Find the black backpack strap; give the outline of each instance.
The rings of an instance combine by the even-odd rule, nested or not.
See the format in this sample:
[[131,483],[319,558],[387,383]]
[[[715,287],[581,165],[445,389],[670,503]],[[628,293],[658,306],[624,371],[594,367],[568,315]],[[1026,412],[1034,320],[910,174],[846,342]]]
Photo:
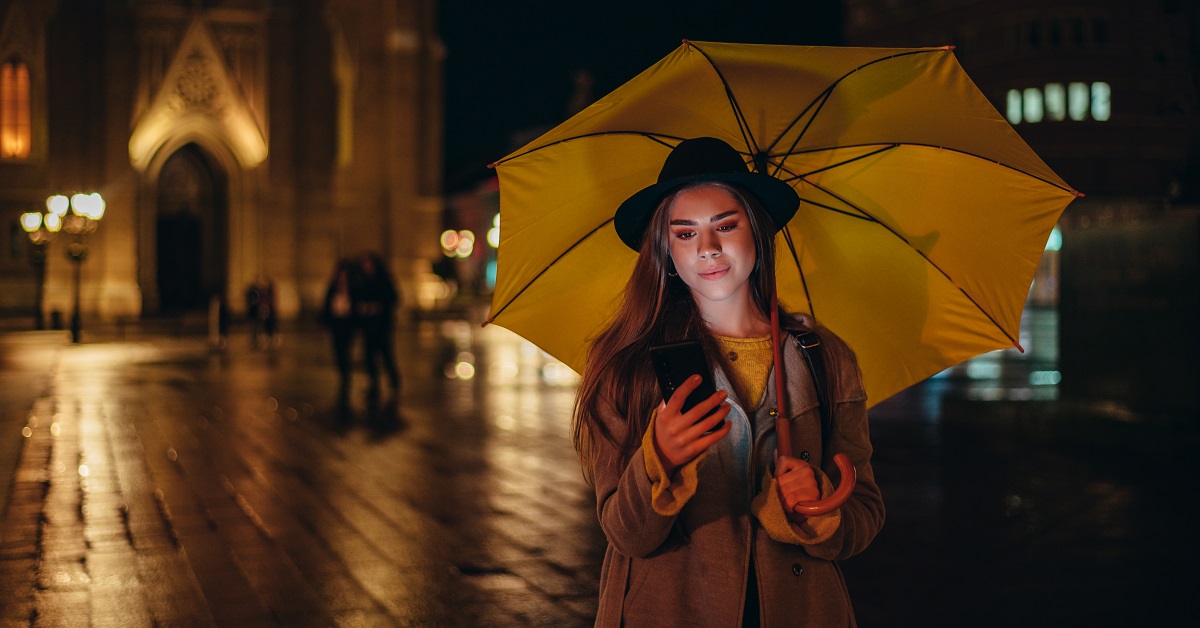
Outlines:
[[813,332],[794,332],[804,359],[809,368],[817,396],[821,421],[822,455],[823,459],[828,446],[829,436],[833,427],[833,411],[826,384],[827,380],[823,355],[819,336]]

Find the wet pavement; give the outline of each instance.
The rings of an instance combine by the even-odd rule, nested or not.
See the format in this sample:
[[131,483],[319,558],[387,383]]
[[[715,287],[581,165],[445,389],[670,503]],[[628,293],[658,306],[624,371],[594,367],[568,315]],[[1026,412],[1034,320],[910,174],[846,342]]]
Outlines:
[[[363,372],[350,411],[334,408],[336,378],[326,339],[313,327],[286,329],[276,348],[254,349],[247,333],[234,332],[225,351],[212,352],[203,336],[136,328],[84,335],[86,344],[71,347],[58,332],[0,334],[0,626],[590,626],[604,542],[568,436],[576,380],[572,373],[502,329],[456,320],[424,320],[404,326],[397,338],[404,386],[397,402],[367,400]],[[842,564],[863,626],[1098,625],[1165,625],[1194,621],[1196,613],[1186,604],[1198,583],[1191,566],[1197,556],[1189,489],[1197,476],[1192,435],[1130,450],[1111,438],[1098,448],[1067,446],[1028,423],[1057,411],[1053,354],[1035,350],[1022,357],[1000,352],[901,394],[871,411],[876,475],[889,510],[884,530],[867,552]],[[994,415],[1019,403],[1024,430],[998,429]],[[1027,349],[1047,341],[1021,338]],[[1049,333],[1036,319],[1027,328]]]

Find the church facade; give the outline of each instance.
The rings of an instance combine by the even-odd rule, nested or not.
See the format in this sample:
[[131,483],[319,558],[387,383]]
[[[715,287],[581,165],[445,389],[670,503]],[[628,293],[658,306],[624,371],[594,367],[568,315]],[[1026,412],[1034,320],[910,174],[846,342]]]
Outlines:
[[[79,298],[83,313],[107,320],[204,311],[214,296],[223,297],[237,313],[246,287],[262,278],[274,282],[279,313],[286,318],[318,307],[337,260],[375,251],[388,263],[409,303],[439,250],[437,240],[441,216],[442,74],[443,48],[436,31],[435,0],[0,0],[0,61],[4,69],[0,119],[0,217],[7,237],[0,258],[0,313],[70,312],[75,270],[65,251],[74,238],[62,232],[45,247],[34,247],[19,223],[23,213],[44,211],[50,195],[99,192],[107,205],[102,220],[87,238],[88,256],[80,267]],[[32,262],[36,252],[45,259],[44,280]]]

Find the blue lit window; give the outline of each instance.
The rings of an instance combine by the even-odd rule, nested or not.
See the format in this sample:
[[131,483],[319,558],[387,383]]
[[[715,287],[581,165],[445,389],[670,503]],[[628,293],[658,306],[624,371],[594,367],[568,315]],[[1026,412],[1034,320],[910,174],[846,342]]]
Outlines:
[[1111,90],[1109,84],[1102,82],[1096,82],[1091,85],[1091,112],[1092,118],[1098,121],[1107,121],[1110,117],[1111,110],[1110,108]]
[[1045,248],[1046,251],[1060,251],[1062,244],[1062,235],[1059,227],[1055,226],[1048,238]]
[[1022,120],[1022,99],[1021,92],[1016,89],[1010,89],[1007,93],[1007,97],[1006,116],[1010,124],[1019,124]]
[[1081,121],[1086,119],[1090,103],[1089,86],[1085,83],[1076,82],[1068,84],[1068,108],[1070,120]]
[[1104,82],[1089,83],[1073,82],[1065,86],[1061,83],[1048,83],[1042,88],[1009,89],[1006,93],[1006,105],[1005,116],[1010,124],[1036,123],[1046,119],[1052,121],[1074,120],[1081,121],[1091,119],[1102,122],[1111,119],[1111,86]]
[[1023,92],[1023,116],[1026,121],[1030,123],[1036,123],[1041,121],[1043,117],[1043,103],[1042,94],[1040,90],[1036,88],[1026,88]]
[[1066,92],[1064,86],[1060,83],[1050,83],[1045,86],[1044,91],[1045,108],[1047,119],[1054,121],[1061,121],[1065,119],[1066,113]]

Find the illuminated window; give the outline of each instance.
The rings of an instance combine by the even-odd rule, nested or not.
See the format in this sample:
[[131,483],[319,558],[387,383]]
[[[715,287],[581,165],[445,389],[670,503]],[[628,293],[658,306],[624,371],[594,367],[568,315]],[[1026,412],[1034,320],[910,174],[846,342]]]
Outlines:
[[1060,83],[1048,83],[1042,88],[1011,89],[1007,91],[1005,116],[1009,123],[1015,125],[1023,122],[1036,123],[1046,119],[1052,121],[1062,121],[1068,118],[1075,121],[1084,121],[1090,118],[1101,122],[1109,120],[1111,113],[1111,89],[1108,83],[1102,82],[1091,83],[1073,82],[1065,86]]
[[1044,91],[1044,102],[1046,115],[1049,120],[1056,121],[1061,121],[1065,119],[1066,115],[1066,92],[1064,86],[1060,83],[1050,83],[1045,86]]
[[1042,94],[1040,90],[1036,88],[1026,88],[1023,92],[1023,116],[1026,121],[1032,123],[1036,123],[1041,121],[1043,117],[1043,105]]
[[14,60],[5,63],[0,71],[0,158],[27,158],[30,152],[31,142],[30,85],[28,68],[25,63]]
[[1021,91],[1014,89],[1010,89],[1007,93],[1007,97],[1006,116],[1010,124],[1019,124],[1022,120],[1022,100]]
[[1098,82],[1091,85],[1091,112],[1092,118],[1098,121],[1108,121],[1111,112],[1110,107],[1111,90],[1109,84],[1102,82]]
[[1085,120],[1090,106],[1090,101],[1089,86],[1085,83],[1070,83],[1068,86],[1068,111],[1071,120],[1080,121]]
[[1062,244],[1062,235],[1059,227],[1055,226],[1049,236],[1045,247],[1045,251],[1060,251]]

